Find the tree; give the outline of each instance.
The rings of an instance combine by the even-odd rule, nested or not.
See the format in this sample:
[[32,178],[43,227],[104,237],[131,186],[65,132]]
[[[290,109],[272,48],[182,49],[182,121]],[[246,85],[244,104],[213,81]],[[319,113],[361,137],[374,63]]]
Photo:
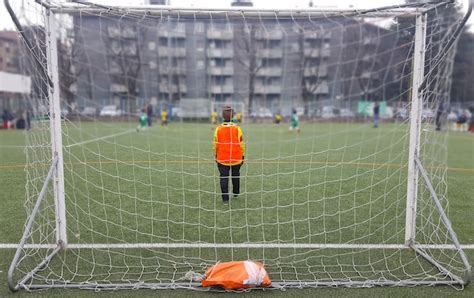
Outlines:
[[458,41],[456,54],[454,60],[452,80],[451,97],[452,101],[469,103],[468,102],[474,103],[474,85],[472,81],[474,77],[474,34],[468,30],[470,28],[465,28],[461,34]]
[[[310,43],[308,47],[305,46],[305,36],[303,28],[300,28],[298,38],[298,46],[300,53],[301,63],[300,67],[301,73],[301,95],[306,109],[308,108],[308,104],[317,94],[319,88],[324,81],[321,75],[321,61],[323,58],[323,42]],[[315,39],[323,38],[322,37],[318,30],[317,32],[312,32],[309,34],[316,34]]]
[[142,37],[143,33],[139,28],[138,23],[122,21],[116,23],[112,23],[105,27],[106,32],[102,35],[105,37],[106,48],[108,52],[109,71],[110,71],[113,83],[116,84],[118,89],[113,91],[119,94],[125,94],[127,97],[127,105],[126,110],[130,113],[136,113],[136,101],[138,94],[138,90],[139,76],[141,68],[141,59]]
[[80,47],[76,45],[81,42],[73,36],[68,36],[64,42],[58,41],[58,64],[59,72],[60,90],[61,98],[66,101],[66,106],[69,113],[74,112],[73,110],[75,105],[76,95],[77,82],[78,77],[84,72],[84,68],[79,63],[75,63],[76,59],[77,59]]
[[248,90],[249,90],[247,107],[249,115],[251,112],[254,104],[255,92],[255,83],[258,73],[263,66],[262,60],[258,56],[258,51],[261,47],[257,38],[257,34],[259,34],[259,25],[249,22],[242,31],[240,36],[236,36],[235,41],[237,50],[236,52],[235,61],[241,65],[248,74]]

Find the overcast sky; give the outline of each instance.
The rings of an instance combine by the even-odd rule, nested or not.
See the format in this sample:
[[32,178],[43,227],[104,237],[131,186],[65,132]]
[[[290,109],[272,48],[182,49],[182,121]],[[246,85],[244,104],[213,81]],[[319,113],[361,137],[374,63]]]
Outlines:
[[[373,7],[400,4],[404,3],[404,0],[313,0],[315,6],[319,7],[338,8],[347,8],[351,7],[358,8],[371,8]],[[253,2],[255,7],[268,8],[301,8],[308,7],[309,0],[254,0]],[[224,7],[229,7],[231,0],[171,0],[171,4],[174,6],[185,7],[189,6],[200,7],[215,7],[219,8]],[[13,24],[1,0],[0,9],[0,29],[13,29]],[[136,5],[145,3],[145,0],[90,0],[88,1],[104,4],[112,4],[116,5],[121,4]],[[11,4],[18,5],[24,1],[32,2],[33,0],[10,0]],[[471,16],[469,24],[474,24],[474,17]],[[467,5],[467,0],[461,0]]]

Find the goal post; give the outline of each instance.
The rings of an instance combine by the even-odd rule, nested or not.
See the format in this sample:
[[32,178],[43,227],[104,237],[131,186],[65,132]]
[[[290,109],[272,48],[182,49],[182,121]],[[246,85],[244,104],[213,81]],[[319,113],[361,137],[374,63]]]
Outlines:
[[409,156],[408,161],[407,201],[406,214],[405,239],[405,243],[409,246],[413,244],[415,240],[416,226],[416,206],[418,191],[418,179],[419,171],[415,159],[419,156],[421,127],[423,103],[423,92],[418,90],[423,81],[424,76],[425,54],[426,30],[426,15],[422,14],[416,16],[415,31],[413,67],[413,73],[411,99],[410,124]]
[[52,152],[52,156],[57,159],[53,177],[53,181],[55,204],[56,228],[56,235],[57,243],[64,248],[67,248],[66,218],[65,192],[64,183],[64,167],[63,150],[61,120],[59,75],[58,62],[58,57],[57,34],[58,30],[54,13],[48,12],[46,17],[45,28],[47,63],[48,73],[54,86],[48,88],[49,105],[50,125]]
[[[11,11],[21,37],[22,66],[32,81],[32,91],[25,97],[33,125],[26,135],[26,226],[7,275],[10,290],[61,288],[106,289],[198,289],[200,285],[187,279],[189,271],[202,272],[217,262],[251,260],[263,262],[275,289],[329,286],[365,287],[388,286],[450,285],[462,288],[470,282],[471,267],[448,218],[446,133],[434,129],[445,120],[444,103],[448,101],[456,39],[466,19],[460,13],[460,4],[454,1],[398,5],[365,10],[224,8],[181,8],[150,5],[130,6],[107,6],[88,3],[65,3],[25,0],[12,9],[23,12],[21,20]],[[227,105],[247,117],[272,117],[277,111],[282,119],[276,123],[244,121],[240,123],[247,149],[240,173],[240,186],[228,205],[222,203],[222,178],[214,159],[213,134],[207,119]],[[288,131],[288,124],[302,129]],[[232,176],[230,187],[237,184]]]

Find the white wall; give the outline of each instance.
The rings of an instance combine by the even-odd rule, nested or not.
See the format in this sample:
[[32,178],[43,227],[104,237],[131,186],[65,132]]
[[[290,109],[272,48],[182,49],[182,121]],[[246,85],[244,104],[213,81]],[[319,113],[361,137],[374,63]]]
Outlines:
[[29,94],[31,90],[31,77],[22,75],[4,72],[0,72],[0,92],[19,93]]

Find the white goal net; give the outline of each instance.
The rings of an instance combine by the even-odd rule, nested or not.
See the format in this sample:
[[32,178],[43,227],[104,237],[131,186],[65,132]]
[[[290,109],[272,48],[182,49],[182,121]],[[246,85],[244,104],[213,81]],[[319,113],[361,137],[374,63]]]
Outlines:
[[[100,288],[199,288],[184,276],[190,271],[203,273],[216,262],[250,260],[263,262],[275,287],[453,285],[463,286],[469,282],[470,268],[446,214],[448,210],[445,125],[456,37],[464,20],[458,4],[452,1],[405,5],[367,10],[323,10],[315,8],[292,10],[269,10],[250,8],[203,10],[153,6],[119,7],[52,1],[23,1],[14,8],[20,23],[23,73],[31,78],[32,91],[24,98],[32,126],[26,134],[26,212],[29,219],[8,275],[11,290],[57,287]],[[224,205],[213,143],[215,124],[210,123],[214,109],[221,118],[222,107],[229,105],[247,121],[240,123],[247,148],[240,172],[240,193]]]

